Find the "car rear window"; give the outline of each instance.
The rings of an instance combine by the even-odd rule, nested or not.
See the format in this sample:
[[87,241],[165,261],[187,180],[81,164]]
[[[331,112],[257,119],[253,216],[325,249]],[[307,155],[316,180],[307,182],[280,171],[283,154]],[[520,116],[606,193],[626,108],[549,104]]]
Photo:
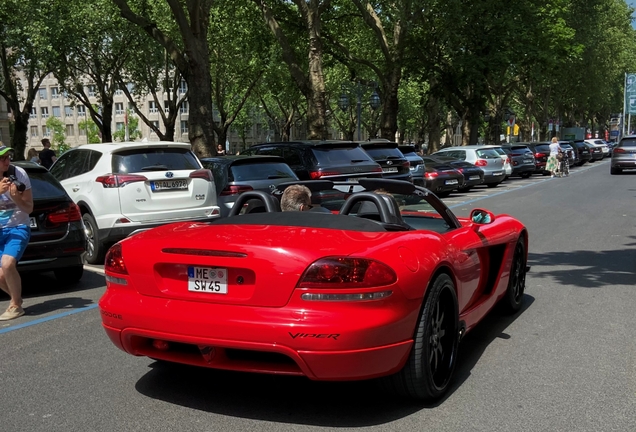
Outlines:
[[375,163],[367,153],[358,146],[352,147],[321,147],[312,147],[312,153],[315,158],[318,165],[348,165],[352,162],[364,162]]
[[618,147],[635,146],[636,146],[636,139],[624,139],[622,140],[621,140],[618,146]]
[[483,158],[485,159],[492,158],[492,159],[496,158],[500,158],[499,154],[493,149],[478,149],[480,150],[476,150],[476,153],[479,158]]
[[234,165],[231,166],[229,174],[229,181],[235,181],[239,182],[244,181],[249,181],[269,179],[275,179],[288,178],[292,180],[298,179],[287,163],[270,162],[265,163],[257,163]]
[[193,153],[189,150],[181,148],[138,148],[117,152],[112,155],[112,173],[129,173],[149,171],[176,170],[195,170],[200,168],[198,161]]
[[394,159],[397,158],[403,159],[404,155],[396,148],[371,147],[367,147],[365,150],[373,159],[378,160]]
[[539,153],[549,153],[550,151],[550,149],[549,144],[541,144],[535,146],[535,151]]
[[498,147],[499,148],[492,148],[492,150],[493,150],[500,155],[504,155],[505,156],[506,154],[504,150],[502,148]]
[[511,146],[511,150],[520,151],[532,151],[526,146]]
[[27,171],[32,187],[32,194],[34,199],[47,199],[63,197],[67,195],[65,190],[61,184],[49,172],[37,171]]

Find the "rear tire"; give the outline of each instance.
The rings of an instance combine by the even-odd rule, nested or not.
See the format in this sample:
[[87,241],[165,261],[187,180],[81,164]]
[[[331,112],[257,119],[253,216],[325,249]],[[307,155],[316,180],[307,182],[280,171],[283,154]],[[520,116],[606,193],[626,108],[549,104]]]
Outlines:
[[621,174],[622,170],[619,168],[615,167],[611,167],[610,170],[610,174],[613,175]]
[[99,239],[99,234],[97,225],[93,216],[89,213],[85,213],[82,217],[84,223],[87,241],[85,256],[86,262],[90,264],[103,264],[104,261],[105,247]]
[[468,186],[470,187],[466,187],[460,188],[459,187],[458,192],[467,192],[471,190],[472,188],[472,186]]
[[79,282],[83,274],[84,269],[82,265],[79,265],[71,267],[54,269],[54,275],[58,281],[64,284],[73,284]]
[[520,174],[521,178],[522,178],[526,179],[530,177],[531,175],[531,173],[522,173]]
[[386,385],[401,396],[432,402],[442,397],[447,390],[456,364],[459,340],[459,325],[457,301],[454,284],[449,276],[441,273],[430,286],[417,324],[415,329],[414,342],[409,358],[401,371],[391,376],[384,378]]
[[511,265],[509,281],[505,296],[500,300],[505,313],[513,314],[520,310],[525,289],[526,273],[526,255],[525,242],[523,237],[520,237],[516,244]]
[[491,183],[486,185],[488,186],[486,187],[493,188],[497,187],[500,183]]

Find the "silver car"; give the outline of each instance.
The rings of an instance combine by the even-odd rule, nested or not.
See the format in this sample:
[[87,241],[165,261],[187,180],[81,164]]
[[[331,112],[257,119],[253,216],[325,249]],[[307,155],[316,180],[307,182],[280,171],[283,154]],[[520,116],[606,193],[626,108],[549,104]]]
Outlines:
[[489,187],[496,187],[505,179],[506,175],[504,168],[504,162],[499,154],[492,148],[485,147],[480,145],[471,145],[469,146],[456,146],[444,148],[433,154],[435,155],[452,157],[459,160],[467,161],[480,168],[484,171],[484,183]]
[[611,166],[610,171],[612,175],[620,174],[623,169],[636,169],[636,136],[624,136],[619,142],[617,146],[613,148],[611,158]]

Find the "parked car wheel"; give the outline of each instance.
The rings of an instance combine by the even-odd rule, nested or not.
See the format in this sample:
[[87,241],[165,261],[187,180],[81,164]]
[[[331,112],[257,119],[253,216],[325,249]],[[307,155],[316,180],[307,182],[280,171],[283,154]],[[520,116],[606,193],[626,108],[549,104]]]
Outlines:
[[70,284],[77,283],[81,279],[84,270],[83,265],[79,265],[71,267],[55,269],[54,272],[56,279],[60,282],[66,284]]
[[621,174],[622,170],[619,168],[615,167],[611,167],[610,170],[611,175],[614,175]]
[[448,386],[456,364],[459,339],[459,326],[456,295],[453,283],[450,277],[445,274],[440,274],[431,285],[415,331],[414,344],[407,362],[400,372],[387,378],[390,382],[389,386],[403,396],[429,401],[433,401],[443,395]]
[[486,187],[493,188],[497,187],[500,183],[491,183],[486,185],[488,186]]
[[461,192],[467,192],[471,190],[472,188],[472,186],[468,187],[462,187],[458,188],[458,191]]
[[103,264],[105,249],[99,238],[97,223],[91,214],[85,213],[82,217],[85,226],[87,242],[85,261],[91,264]]
[[532,173],[528,172],[526,173],[524,173],[520,174],[521,178],[524,178],[525,179],[530,177]]

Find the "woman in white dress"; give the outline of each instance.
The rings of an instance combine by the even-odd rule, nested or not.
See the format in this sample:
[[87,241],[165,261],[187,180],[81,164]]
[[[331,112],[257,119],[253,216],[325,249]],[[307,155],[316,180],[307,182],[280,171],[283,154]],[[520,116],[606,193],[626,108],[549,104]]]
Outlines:
[[551,177],[555,178],[555,175],[559,174],[558,168],[559,166],[559,161],[557,157],[560,151],[562,151],[558,141],[557,137],[553,137],[550,146],[550,154],[547,161],[545,170],[551,172]]

